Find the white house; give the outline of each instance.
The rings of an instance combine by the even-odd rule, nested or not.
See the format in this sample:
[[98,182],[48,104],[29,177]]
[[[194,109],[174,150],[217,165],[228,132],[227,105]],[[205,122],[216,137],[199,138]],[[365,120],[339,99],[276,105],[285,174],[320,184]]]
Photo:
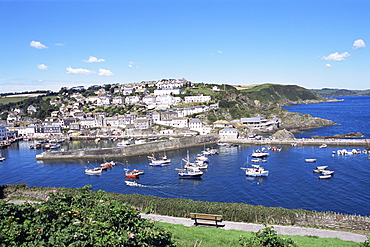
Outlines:
[[158,89],[154,90],[154,95],[157,96],[165,95],[169,95],[173,94],[174,95],[181,94],[181,89],[175,88],[174,89],[170,88],[168,89]]
[[125,87],[122,92],[123,95],[129,95],[133,93],[134,91],[134,89],[132,88]]
[[85,119],[81,119],[80,121],[80,125],[86,128],[102,127],[103,123],[102,125],[102,119],[86,118]]
[[270,120],[267,119],[263,117],[253,117],[251,118],[241,118],[240,121],[242,124],[246,125],[252,129],[259,130],[272,130],[279,127],[279,120],[278,118],[274,118]]
[[151,105],[156,103],[156,97],[148,96],[146,96],[142,98],[142,102],[148,105]]
[[0,140],[4,140],[8,138],[9,134],[8,131],[5,126],[1,125],[0,126]]
[[110,105],[111,101],[111,97],[107,95],[99,95],[96,103],[99,106]]
[[202,102],[207,102],[211,101],[211,96],[205,96],[202,94],[198,96],[185,96],[184,99],[185,103]]
[[140,97],[139,97],[135,95],[136,96],[132,96],[126,97],[125,101],[127,105],[128,104],[134,105],[140,102]]
[[176,118],[172,119],[171,127],[172,126],[178,128],[188,128],[188,119],[186,118]]
[[215,121],[213,124],[213,127],[216,128],[222,128],[229,127],[230,125],[229,121],[223,120],[217,120],[219,121]]
[[230,140],[237,139],[239,134],[238,130],[233,128],[225,128],[219,131],[219,135],[221,139],[226,139]]
[[112,99],[112,104],[119,105],[123,105],[125,102],[125,98],[120,96],[117,96]]
[[193,130],[198,131],[204,126],[200,119],[191,119],[189,122],[189,129]]

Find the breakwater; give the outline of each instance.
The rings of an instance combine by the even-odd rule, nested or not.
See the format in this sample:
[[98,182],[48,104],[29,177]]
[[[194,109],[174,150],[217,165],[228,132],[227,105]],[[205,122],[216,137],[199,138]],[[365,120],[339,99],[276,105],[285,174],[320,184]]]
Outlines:
[[206,136],[185,137],[177,138],[172,138],[168,140],[164,140],[149,142],[141,144],[137,144],[116,148],[88,149],[80,150],[62,151],[58,151],[44,152],[36,156],[36,160],[55,159],[71,159],[94,158],[125,157],[158,152],[169,150],[186,148],[194,146],[198,146],[207,144],[216,143],[219,139],[219,137],[214,135],[208,135]]
[[370,146],[370,139],[308,139],[304,138],[300,139],[271,139],[267,138],[267,139],[258,140],[254,139],[246,139],[228,140],[228,142],[241,143],[257,145],[300,145],[315,146],[319,146],[323,144],[325,144],[329,146]]

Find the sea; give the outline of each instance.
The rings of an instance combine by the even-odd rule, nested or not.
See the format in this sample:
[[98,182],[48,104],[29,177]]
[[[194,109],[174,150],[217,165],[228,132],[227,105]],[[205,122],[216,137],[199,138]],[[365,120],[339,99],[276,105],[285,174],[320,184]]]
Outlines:
[[[24,183],[30,186],[78,188],[87,185],[92,185],[92,190],[103,190],[108,192],[149,195],[170,198],[182,198],[203,201],[238,203],[295,209],[303,209],[322,212],[330,212],[370,216],[370,192],[370,161],[369,154],[337,155],[337,151],[342,149],[363,151],[365,147],[341,146],[322,148],[315,146],[295,146],[287,145],[281,146],[281,151],[270,151],[266,162],[259,164],[269,171],[269,176],[260,178],[246,177],[243,168],[249,167],[253,164],[251,155],[254,151],[269,148],[264,146],[244,145],[237,147],[224,147],[215,144],[168,151],[164,153],[154,153],[158,157],[166,155],[172,160],[169,165],[161,167],[151,167],[147,156],[152,155],[148,150],[148,154],[124,158],[113,158],[117,165],[98,176],[85,174],[85,168],[99,166],[105,159],[81,159],[36,161],[35,156],[43,151],[28,148],[34,142],[20,141],[5,149],[0,149],[0,154],[7,159],[0,163],[0,185]],[[365,138],[370,138],[370,130],[368,126],[370,118],[370,96],[341,97],[342,101],[338,102],[298,105],[287,107],[289,111],[296,112],[333,120],[337,125],[308,130],[295,136],[299,138],[308,138],[313,135],[327,136],[352,132],[362,132]],[[178,170],[185,164],[182,160],[189,152],[190,160],[207,148],[219,148],[219,154],[209,156],[210,162],[201,179],[183,179],[178,177]],[[116,141],[104,140],[97,144],[93,141],[83,141],[69,141],[62,144],[64,149],[98,148],[116,146]],[[125,169],[139,169],[146,172],[136,180],[139,186],[135,187],[126,186]],[[318,166],[326,166],[336,173],[329,179],[318,179],[319,174],[312,172]],[[305,163],[306,158],[317,159],[316,163]]]

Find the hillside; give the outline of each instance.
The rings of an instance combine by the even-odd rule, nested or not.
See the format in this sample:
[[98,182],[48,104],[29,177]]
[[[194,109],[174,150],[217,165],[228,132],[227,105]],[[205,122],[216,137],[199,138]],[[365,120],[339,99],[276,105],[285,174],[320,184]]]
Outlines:
[[222,91],[213,96],[218,99],[219,109],[208,112],[204,115],[210,123],[220,119],[227,120],[239,119],[243,117],[250,117],[261,116],[267,118],[279,117],[282,121],[281,128],[291,129],[312,128],[321,126],[335,124],[331,121],[318,118],[314,118],[309,115],[304,115],[297,113],[291,113],[283,109],[282,106],[304,103],[316,103],[326,101],[328,100],[311,91],[301,87],[294,85],[263,84],[245,89],[239,87],[237,88],[229,86]]
[[327,88],[324,88],[320,89],[310,89],[310,91],[318,94],[323,97],[327,97],[344,96],[366,95],[370,95],[370,89],[364,90],[353,90],[343,89]]

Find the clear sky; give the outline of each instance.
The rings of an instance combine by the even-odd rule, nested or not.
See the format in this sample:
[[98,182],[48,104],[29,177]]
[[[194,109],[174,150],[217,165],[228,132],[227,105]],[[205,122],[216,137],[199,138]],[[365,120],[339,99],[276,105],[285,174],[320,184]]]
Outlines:
[[281,84],[293,84],[309,88],[331,88],[370,89],[370,31],[370,0],[364,0],[100,0],[71,0],[67,1],[51,0],[0,0],[0,92],[17,92],[43,89],[58,90],[62,87],[83,86],[136,82],[166,78],[185,78],[193,82],[205,82],[221,84],[248,85],[269,82]]

